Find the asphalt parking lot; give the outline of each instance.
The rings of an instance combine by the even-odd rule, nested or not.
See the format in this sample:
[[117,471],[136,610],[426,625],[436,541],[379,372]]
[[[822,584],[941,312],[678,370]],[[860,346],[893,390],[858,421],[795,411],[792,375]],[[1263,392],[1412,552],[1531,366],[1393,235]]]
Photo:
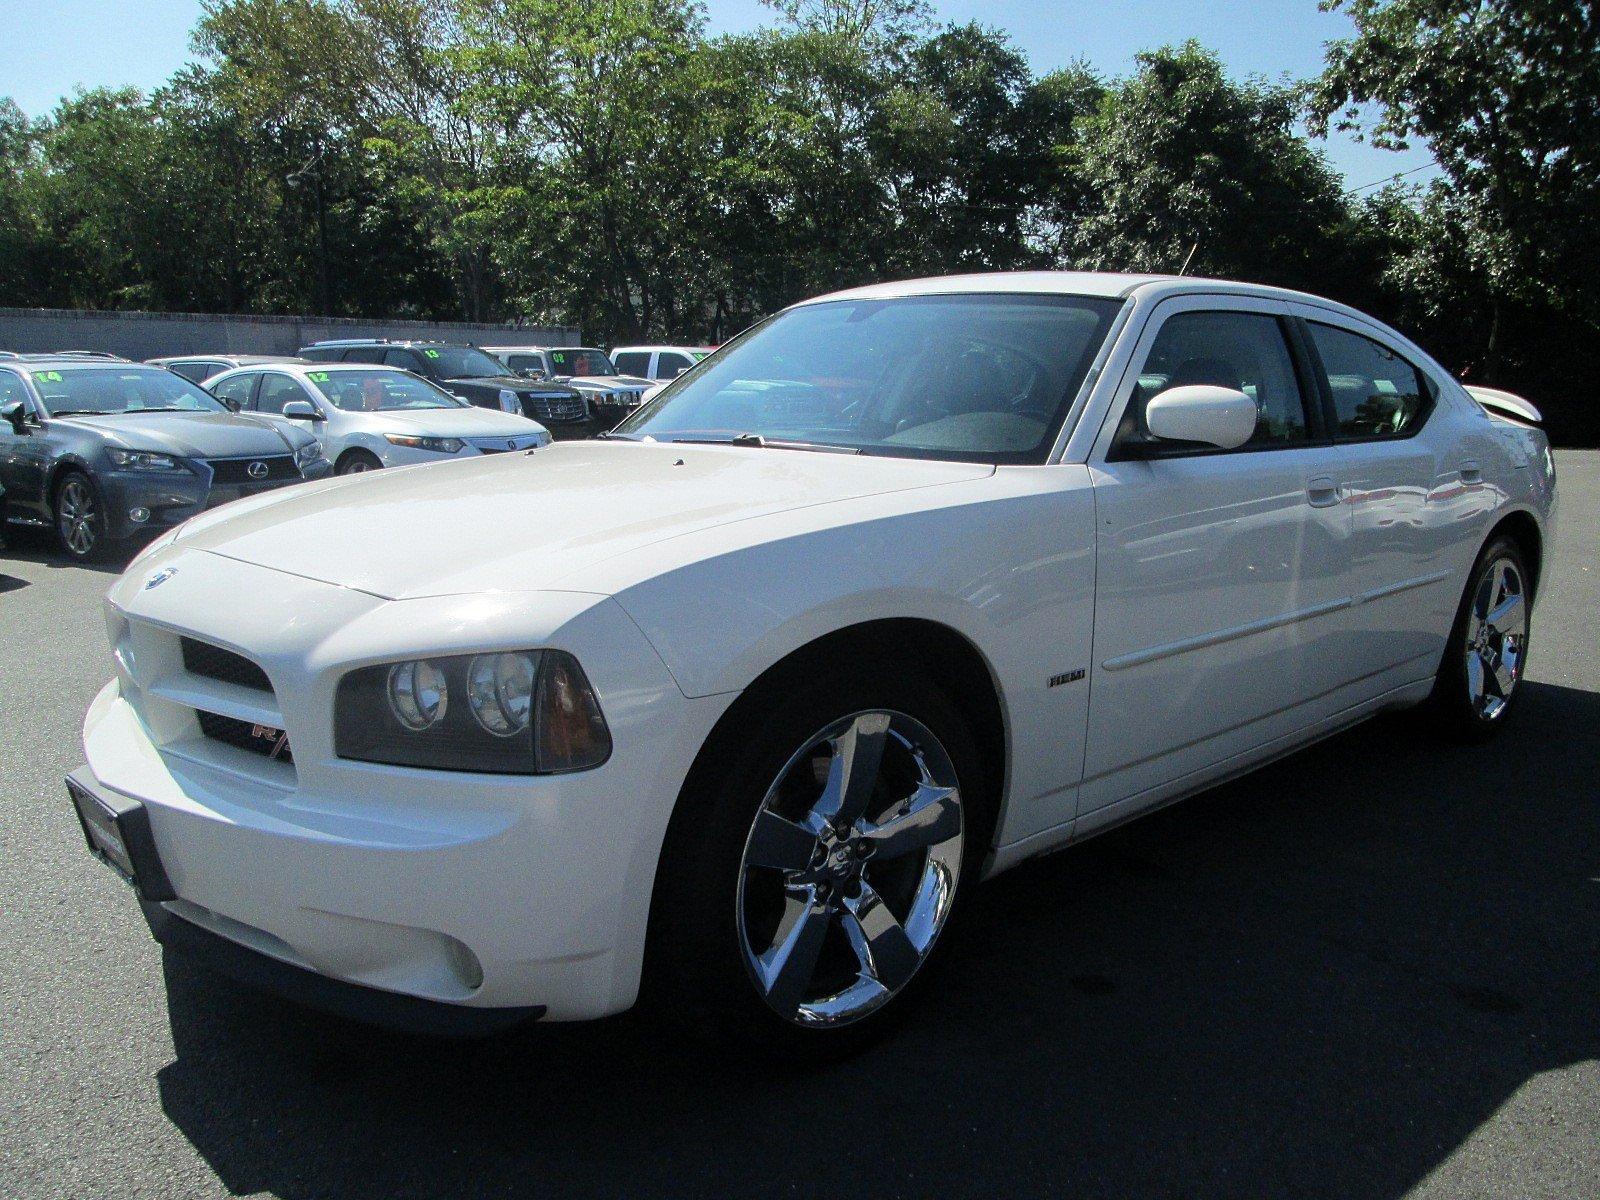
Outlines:
[[0,550],[0,1197],[454,1197],[546,1195],[891,1197],[939,1195],[1584,1197],[1600,1193],[1600,452],[1557,454],[1563,509],[1547,588],[1536,611],[1527,692],[1515,726],[1488,748],[1442,748],[1402,718],[1384,718],[1111,835],[1017,870],[978,892],[937,992],[896,1039],[845,1066],[799,1075],[711,1056],[645,1016],[580,1027],[537,1027],[480,1043],[441,1043],[380,1033],[310,1014],[164,959],[123,886],[85,853],[60,780],[79,760],[79,718],[108,671],[100,603],[113,574],[63,565],[34,544]]

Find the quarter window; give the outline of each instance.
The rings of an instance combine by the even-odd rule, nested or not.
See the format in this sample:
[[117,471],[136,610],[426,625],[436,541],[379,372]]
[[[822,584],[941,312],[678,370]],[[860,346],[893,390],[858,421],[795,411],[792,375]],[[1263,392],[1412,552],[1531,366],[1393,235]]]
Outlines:
[[263,377],[257,398],[256,409],[262,413],[282,414],[286,403],[297,400],[304,401],[310,400],[304,389],[294,380],[287,376],[276,374],[268,374]]
[[1150,399],[1177,386],[1210,385],[1241,391],[1255,401],[1258,417],[1255,433],[1243,449],[1263,449],[1307,443],[1310,435],[1304,399],[1279,319],[1265,314],[1220,311],[1179,313],[1165,320],[1143,367],[1118,434],[1118,445],[1136,444],[1150,439],[1144,413]]
[[1407,360],[1372,339],[1343,329],[1314,322],[1308,324],[1334,404],[1337,440],[1358,440],[1408,436],[1421,426],[1433,404],[1433,392],[1425,376]]

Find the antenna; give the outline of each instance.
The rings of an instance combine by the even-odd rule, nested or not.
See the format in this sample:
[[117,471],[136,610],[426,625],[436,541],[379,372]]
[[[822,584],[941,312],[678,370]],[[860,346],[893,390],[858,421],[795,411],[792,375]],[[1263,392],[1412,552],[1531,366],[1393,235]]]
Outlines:
[[1198,241],[1192,245],[1178,274],[1180,277],[1185,276],[1198,249]]

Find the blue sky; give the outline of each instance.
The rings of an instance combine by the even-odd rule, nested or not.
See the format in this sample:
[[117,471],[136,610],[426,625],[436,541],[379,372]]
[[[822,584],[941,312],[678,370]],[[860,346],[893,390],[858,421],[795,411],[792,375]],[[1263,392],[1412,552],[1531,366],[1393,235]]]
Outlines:
[[[1341,13],[1320,13],[1315,0],[1097,0],[934,0],[941,21],[977,21],[1007,31],[1039,73],[1081,56],[1106,75],[1126,73],[1136,51],[1193,37],[1217,51],[1235,74],[1310,76],[1320,67],[1324,42],[1349,34],[1350,22]],[[10,94],[30,115],[41,115],[77,86],[132,85],[147,89],[159,84],[189,58],[188,37],[201,9],[197,0],[0,0],[0,46],[7,47],[0,94]],[[1324,148],[1352,187],[1364,185],[1429,162],[1425,151],[1390,154],[1335,136]],[[770,19],[770,11],[757,0],[708,0],[708,15],[714,31],[743,31]]]

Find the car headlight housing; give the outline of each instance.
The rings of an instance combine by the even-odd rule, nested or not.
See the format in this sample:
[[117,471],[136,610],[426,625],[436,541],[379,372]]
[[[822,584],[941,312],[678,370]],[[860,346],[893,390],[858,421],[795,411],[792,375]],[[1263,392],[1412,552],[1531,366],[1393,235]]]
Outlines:
[[498,393],[498,402],[502,411],[512,414],[520,414],[522,410],[519,396],[515,390],[508,388],[501,388]]
[[609,759],[613,742],[592,686],[575,658],[560,650],[533,650],[407,660],[360,668],[345,675],[337,687],[335,715],[335,752],[340,758],[426,769],[513,774],[555,774],[592,769]]
[[315,462],[323,457],[323,447],[321,441],[313,440],[294,450],[294,462],[296,466],[302,468]]
[[449,438],[427,437],[393,434],[384,434],[385,438],[389,443],[398,446],[445,454],[456,454],[466,445],[460,438]]
[[132,451],[110,447],[108,454],[114,466],[124,470],[158,472],[183,472],[187,469],[174,457],[166,454],[151,452]]

